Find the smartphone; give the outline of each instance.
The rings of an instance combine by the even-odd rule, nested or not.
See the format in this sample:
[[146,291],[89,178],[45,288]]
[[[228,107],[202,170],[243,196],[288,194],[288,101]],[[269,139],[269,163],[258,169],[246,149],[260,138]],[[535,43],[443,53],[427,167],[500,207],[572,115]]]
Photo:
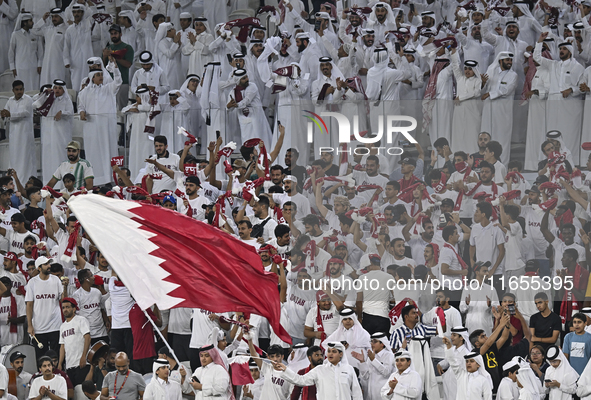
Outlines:
[[192,378],[193,383],[194,382],[200,383],[200,382],[194,375]]
[[553,381],[551,380],[548,379],[544,380],[544,382],[549,383]]
[[219,138],[221,134],[219,130],[217,131],[216,132],[216,139],[218,139]]
[[318,16],[320,15],[316,15],[316,17],[314,25],[314,31],[318,32],[320,30],[322,22],[322,19]]
[[410,11],[414,14],[415,12],[415,7],[413,3],[412,2],[409,6]]
[[395,44],[395,49],[396,53],[399,53],[401,48],[400,44],[401,43],[397,42]]
[[510,314],[511,315],[515,315],[516,311],[515,306],[514,304],[509,304],[508,306],[508,310]]

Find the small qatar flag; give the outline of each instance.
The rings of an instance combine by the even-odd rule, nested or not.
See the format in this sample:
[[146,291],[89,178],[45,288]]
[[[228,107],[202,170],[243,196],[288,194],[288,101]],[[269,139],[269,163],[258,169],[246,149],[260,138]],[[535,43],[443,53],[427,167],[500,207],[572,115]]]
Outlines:
[[250,356],[237,356],[229,360],[231,368],[232,374],[232,385],[240,385],[253,384],[254,380],[250,372],[249,364]]

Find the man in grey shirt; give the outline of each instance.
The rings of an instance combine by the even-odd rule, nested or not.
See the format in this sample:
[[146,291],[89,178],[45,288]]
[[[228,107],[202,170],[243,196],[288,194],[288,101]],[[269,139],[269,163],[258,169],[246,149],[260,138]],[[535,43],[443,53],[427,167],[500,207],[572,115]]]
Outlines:
[[142,399],[146,385],[142,375],[129,369],[129,358],[125,352],[120,352],[116,354],[115,363],[116,371],[109,372],[104,378],[101,393],[101,400],[108,400],[109,398],[116,397],[120,400],[133,400]]

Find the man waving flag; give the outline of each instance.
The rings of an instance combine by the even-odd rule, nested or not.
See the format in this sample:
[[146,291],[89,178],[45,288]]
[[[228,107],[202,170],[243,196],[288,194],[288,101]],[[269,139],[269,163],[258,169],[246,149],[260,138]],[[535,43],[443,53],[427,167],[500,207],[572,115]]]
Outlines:
[[254,313],[267,318],[277,335],[284,341],[291,343],[291,338],[280,324],[280,307],[277,274],[265,272],[261,261],[254,248],[209,225],[161,207],[89,194],[70,198],[68,205],[81,224],[131,293],[140,307],[145,309],[155,304],[161,309],[179,308],[199,308],[218,313],[230,311]]

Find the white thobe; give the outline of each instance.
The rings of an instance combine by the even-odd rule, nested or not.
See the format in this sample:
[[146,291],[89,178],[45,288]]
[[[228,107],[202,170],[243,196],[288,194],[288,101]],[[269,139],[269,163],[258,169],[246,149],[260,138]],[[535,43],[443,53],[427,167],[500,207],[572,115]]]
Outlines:
[[[444,359],[438,363],[446,371],[442,376],[443,386],[444,400],[454,400],[459,397],[457,393],[457,375],[451,367],[450,369],[450,364],[448,360]],[[460,361],[463,365],[463,356],[469,353],[469,352],[465,345],[463,345],[458,348],[452,346],[452,348],[455,359]],[[464,365],[459,366],[465,371]]]
[[295,372],[289,369],[280,374],[286,381],[299,386],[316,386],[316,395],[318,399],[329,400],[363,400],[363,395],[356,374],[352,366],[339,362],[336,366],[326,360],[325,363],[314,368],[304,375],[299,375]]
[[178,89],[184,80],[182,75],[181,66],[181,58],[180,45],[174,42],[172,38],[166,37],[158,42],[158,52],[157,61],[166,76],[171,88],[174,89]]
[[161,122],[161,127],[160,131],[167,139],[170,150],[174,152],[181,150],[183,148],[186,137],[182,135],[177,134],[178,127],[187,127],[187,118],[189,113],[190,107],[189,103],[184,99],[177,104],[178,105],[172,106],[168,103],[161,104],[162,115]]
[[64,39],[66,31],[68,27],[65,23],[55,26],[50,22],[40,19],[34,24],[32,31],[35,34],[44,38],[45,44],[45,48],[40,79],[40,86],[51,83],[56,79],[66,80],[66,71],[63,60]]
[[226,3],[222,1],[209,1],[205,0],[203,6],[203,14],[204,16],[212,27],[217,25],[218,23],[227,22],[229,19],[227,14],[227,10]]
[[531,90],[538,90],[539,95],[532,95],[528,102],[528,116],[526,140],[526,151],[524,169],[536,171],[538,168],[538,162],[540,161],[541,145],[545,139],[545,135],[539,134],[542,132],[547,132],[546,125],[546,108],[549,85],[549,75],[548,70],[537,68],[536,73],[531,83]]
[[359,364],[360,376],[365,395],[365,400],[381,400],[381,388],[388,383],[388,379],[392,372],[394,363],[394,354],[386,349],[383,350],[375,354],[374,360],[370,360],[366,357],[365,362]]
[[[184,30],[180,29],[177,31],[181,33],[181,39],[180,43],[181,51],[181,77],[183,78],[187,76],[189,68],[189,63],[190,59],[189,55],[184,53],[183,49],[186,44],[190,43],[188,35],[191,33],[196,36],[196,31],[190,27]],[[180,26],[180,22],[179,25],[174,26]]]
[[201,77],[203,76],[204,66],[205,65],[213,60],[209,49],[209,45],[214,39],[210,33],[205,31],[196,36],[196,40],[194,44],[189,41],[182,47],[182,54],[189,57],[188,64],[188,74],[195,74]]
[[9,53],[8,53],[10,69],[17,71],[16,79],[23,81],[25,90],[37,90],[39,87],[39,75],[37,68],[42,66],[43,62],[43,48],[42,41],[30,31],[21,29],[14,31],[10,39]]
[[[490,133],[502,146],[501,162],[506,165],[510,161],[511,143],[511,139],[513,127],[513,111],[514,95],[517,84],[517,73],[512,70],[503,71],[500,66],[496,65],[493,73],[488,73],[489,79],[486,84],[483,93],[489,92],[489,97],[484,100],[481,127],[481,131]],[[492,64],[487,73],[493,68]]]
[[10,167],[16,170],[18,176],[28,179],[31,176],[37,176],[37,159],[36,155],[33,125],[33,99],[25,93],[19,100],[15,100],[14,96],[9,99],[4,108],[10,112],[8,132],[10,161]]
[[[257,87],[252,82],[242,91],[243,99],[238,103],[238,118],[240,126],[241,136],[242,142],[255,138],[260,138],[266,143],[271,143],[272,138],[269,124],[262,107],[261,99]],[[233,90],[227,98],[227,102],[231,101],[230,96],[235,97]]]
[[[477,329],[483,329],[487,335],[491,335],[493,328],[493,320],[491,308],[488,305],[487,296],[493,306],[498,305],[498,296],[496,290],[486,283],[478,286],[476,281],[473,281],[462,291],[460,307],[460,312],[466,315],[465,327],[471,332]],[[470,297],[470,303],[466,304],[466,297]]]
[[151,380],[146,387],[144,393],[143,398],[147,400],[181,400],[182,396],[181,385],[177,382],[170,379],[166,382],[158,378],[154,375]]
[[[56,97],[47,115],[41,118],[41,159],[42,181],[47,183],[51,179],[56,168],[63,160],[64,149],[72,139],[72,124],[74,112],[72,101],[68,95],[64,94],[62,96]],[[41,107],[48,97],[45,93],[34,102],[33,107],[37,108]],[[58,112],[61,112],[61,119],[57,121],[54,118]]]
[[[0,5],[0,37],[7,38],[11,36],[13,32],[15,20],[19,12],[19,10],[16,1],[3,1]],[[8,57],[8,53],[10,42],[6,40],[2,40],[0,43],[0,71],[4,71],[9,68]]]
[[457,89],[457,94],[460,104],[454,106],[454,110],[451,135],[450,148],[460,148],[468,154],[474,153],[478,150],[477,139],[480,132],[481,119],[482,115],[482,102],[480,98],[481,90],[481,79],[476,76],[469,78],[466,77],[462,68],[460,68],[459,55],[456,53],[451,55],[452,61],[452,70],[456,79]]
[[499,387],[497,391],[496,400],[517,400],[519,396],[519,389],[516,383],[509,378],[505,376],[501,381]]
[[201,391],[195,390],[196,396],[196,400],[202,399],[229,400],[230,396],[229,390],[230,388],[230,381],[228,373],[225,368],[212,362],[206,366],[197,368],[193,375],[200,381],[203,386]]
[[87,112],[83,130],[84,146],[87,160],[93,165],[94,173],[94,183],[102,185],[112,180],[110,161],[112,157],[118,155],[118,149],[116,95],[122,83],[121,73],[118,68],[114,68],[114,81],[99,86],[91,84],[81,91],[78,100],[78,110]]
[[134,93],[140,85],[145,84],[148,86],[153,86],[156,92],[160,93],[162,95],[169,91],[170,87],[166,75],[160,67],[153,65],[149,71],[146,71],[142,68],[138,69],[134,74],[131,83],[130,88]]
[[482,72],[488,69],[494,53],[494,48],[488,42],[476,40],[468,33],[469,36],[464,35],[460,29],[456,35],[456,39],[461,43],[464,55],[463,60],[473,60],[478,62],[478,69]]
[[78,24],[74,23],[67,28],[64,41],[63,50],[63,63],[70,66],[71,81],[74,87],[88,75],[88,68],[87,61],[93,54],[91,38],[92,18],[85,18]]
[[198,86],[195,92],[191,92],[189,89],[181,90],[189,106],[189,111],[187,116],[186,129],[200,139],[201,147],[201,153],[205,155],[207,141],[205,125],[201,112],[200,98],[202,90],[202,86]]
[[[400,373],[397,371],[390,375],[385,384],[381,387],[380,392],[382,397],[381,398],[385,400],[419,400],[422,398],[423,388],[423,383],[419,373],[409,368],[407,368],[404,372]],[[395,379],[399,382],[391,395],[388,394],[390,391],[389,381]]]
[[463,400],[467,399],[474,400],[492,400],[492,387],[488,378],[478,372],[470,373],[462,366],[454,356],[453,349],[446,349],[446,358],[450,364],[457,378],[457,400]]
[[451,133],[454,107],[453,98],[453,71],[450,64],[441,70],[437,77],[436,90],[436,96],[434,101],[434,105],[432,110],[431,121],[429,125],[429,134],[432,146],[437,138],[445,137],[451,144]]
[[[315,106],[315,111],[319,116],[323,112],[340,112],[340,105],[343,100],[343,90],[337,88],[336,78],[333,74],[330,78],[322,74],[316,81],[312,82],[311,91],[312,100]],[[315,126],[313,140],[315,157],[320,155],[320,147],[338,147],[338,138],[336,135],[329,135],[319,131]],[[319,100],[319,96],[323,86],[328,83],[335,88],[334,94],[326,94],[323,100]],[[334,118],[327,118],[325,121],[328,128],[328,132],[338,132],[338,124]]]
[[[579,160],[581,140],[581,129],[584,104],[581,98],[581,93],[579,87],[579,79],[583,74],[585,68],[574,59],[571,58],[565,61],[559,60],[549,60],[541,56],[542,46],[541,42],[536,44],[533,54],[534,60],[541,66],[538,68],[548,70],[550,75],[549,82],[548,100],[546,109],[547,113],[547,130],[558,130],[562,133],[562,137],[566,146],[571,152],[574,160]],[[571,88],[572,92],[567,98],[564,98],[561,92]],[[586,156],[582,162],[586,163]]]
[[574,369],[569,368],[566,374],[557,374],[556,369],[549,365],[545,373],[544,380],[555,380],[561,383],[560,388],[552,387],[554,388],[546,388],[546,392],[548,395],[548,400],[571,400],[573,399],[572,395],[576,393],[578,376]]
[[[153,141],[150,140],[148,134],[144,132],[145,125],[151,105],[146,104],[135,104],[124,108],[122,111],[126,113],[127,117],[128,132],[130,130],[129,157],[128,166],[131,172],[132,177],[138,176],[139,172],[145,165],[145,160],[151,156],[153,151]],[[127,111],[132,108],[137,108],[139,112],[129,112]],[[128,128],[131,124],[131,130]]]
[[33,14],[33,20],[37,20],[43,17],[44,14],[48,12],[52,9],[56,7],[56,3],[55,0],[37,1],[39,0],[22,0],[20,4],[20,10],[25,10]]

